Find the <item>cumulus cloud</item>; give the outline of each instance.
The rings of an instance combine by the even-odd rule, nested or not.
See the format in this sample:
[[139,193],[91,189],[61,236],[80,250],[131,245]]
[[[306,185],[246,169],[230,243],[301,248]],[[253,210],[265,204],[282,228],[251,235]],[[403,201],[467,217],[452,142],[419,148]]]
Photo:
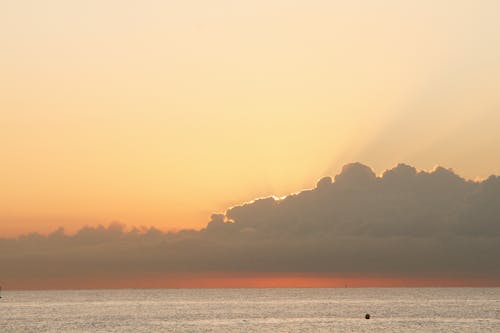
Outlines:
[[153,228],[127,230],[123,225],[115,223],[105,227],[85,227],[72,236],[60,229],[46,236],[31,234],[15,238],[0,238],[0,280],[11,281],[28,276],[34,278],[89,276],[104,274],[126,274],[188,272],[288,272],[350,274],[453,276],[479,275],[495,281],[500,281],[500,177],[492,176],[483,181],[476,182],[463,179],[451,170],[439,167],[430,172],[418,171],[410,166],[401,164],[377,177],[370,168],[359,163],[345,165],[338,176],[320,179],[315,188],[291,195],[280,200],[269,197],[231,208],[223,214],[213,214],[205,229],[165,233]]

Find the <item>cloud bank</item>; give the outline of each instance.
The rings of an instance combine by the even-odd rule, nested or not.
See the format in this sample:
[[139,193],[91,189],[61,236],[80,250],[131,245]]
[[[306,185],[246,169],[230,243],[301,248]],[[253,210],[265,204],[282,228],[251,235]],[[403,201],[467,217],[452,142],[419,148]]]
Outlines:
[[115,223],[105,227],[85,227],[72,236],[60,229],[46,236],[31,234],[15,238],[0,238],[0,282],[14,282],[29,277],[33,283],[51,278],[94,277],[112,275],[124,276],[145,274],[217,272],[232,273],[280,273],[293,272],[319,274],[397,276],[428,276],[448,278],[455,276],[479,276],[500,283],[500,177],[494,175],[481,182],[466,181],[450,170],[439,167],[430,172],[418,171],[410,166],[401,164],[377,177],[370,168],[359,163],[347,164],[334,179],[327,177],[320,180],[315,188],[291,195],[283,199],[265,198],[228,209],[224,214],[214,214],[205,229],[165,233],[153,228],[127,230],[123,225]]

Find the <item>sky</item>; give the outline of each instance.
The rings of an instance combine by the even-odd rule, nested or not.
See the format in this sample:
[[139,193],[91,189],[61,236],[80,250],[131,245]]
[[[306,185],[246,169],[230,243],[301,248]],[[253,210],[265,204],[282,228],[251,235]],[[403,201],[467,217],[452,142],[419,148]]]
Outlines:
[[500,174],[500,94],[500,3],[496,1],[282,1],[198,1],[71,1],[55,0],[39,1],[0,1],[0,212],[0,236],[14,237],[34,231],[46,235],[61,227],[73,234],[83,227],[118,222],[130,226],[152,226],[162,231],[205,228],[212,213],[224,213],[229,208],[260,197],[281,196],[314,187],[319,178],[339,174],[345,164],[358,161],[369,165],[378,175],[404,161],[420,170],[432,170],[437,164],[452,169],[466,179],[482,180],[493,174]]
[[369,166],[358,163],[344,165],[338,176],[321,178],[314,188],[282,198],[267,197],[232,207],[222,214],[213,214],[204,229],[163,232],[155,227],[128,229],[124,224],[114,223],[107,226],[84,227],[74,234],[68,234],[59,229],[47,235],[33,233],[19,237],[0,238],[0,282],[12,289],[229,287],[319,287],[412,286],[500,286],[500,265],[498,261],[500,250],[500,176],[491,176],[482,181],[467,181],[451,170],[439,167],[430,172],[418,171],[412,166],[401,164],[377,176]]

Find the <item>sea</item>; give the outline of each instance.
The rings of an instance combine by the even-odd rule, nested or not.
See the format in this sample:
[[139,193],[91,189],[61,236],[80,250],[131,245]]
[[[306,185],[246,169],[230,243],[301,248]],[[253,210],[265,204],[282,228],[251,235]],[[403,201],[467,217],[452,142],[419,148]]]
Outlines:
[[[359,332],[500,332],[500,288],[291,288],[267,289],[130,289],[96,290],[32,291],[3,291],[0,301],[0,333],[28,332],[129,332],[133,333],[148,332]],[[370,314],[370,319],[365,319],[365,314]]]

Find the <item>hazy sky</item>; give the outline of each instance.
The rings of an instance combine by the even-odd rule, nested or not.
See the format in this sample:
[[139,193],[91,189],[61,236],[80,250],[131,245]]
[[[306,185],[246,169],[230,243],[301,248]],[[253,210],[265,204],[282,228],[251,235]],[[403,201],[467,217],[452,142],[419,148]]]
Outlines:
[[500,176],[492,176],[481,182],[466,181],[449,170],[438,168],[431,172],[419,172],[413,167],[401,164],[377,177],[369,167],[358,163],[345,165],[338,176],[322,178],[313,190],[306,190],[279,200],[269,197],[233,207],[222,214],[214,214],[204,229],[164,233],[155,228],[128,229],[117,223],[104,226],[82,228],[71,236],[61,229],[44,236],[35,233],[18,237],[0,237],[0,283],[10,288],[68,288],[123,287],[132,288],[170,287],[341,286],[366,286],[465,285],[500,286],[500,204]]
[[343,164],[358,160],[372,166],[378,174],[402,161],[426,170],[438,165],[454,168],[461,175],[473,179],[500,173],[500,1],[434,1],[263,1],[197,0],[175,1],[41,1],[5,0],[0,3],[0,235],[9,236],[30,231],[50,232],[60,225],[74,232],[82,226],[119,221],[129,225],[153,225],[163,230],[206,226],[212,212],[222,212],[231,206],[263,196],[285,194],[313,187],[319,177],[338,173]]

